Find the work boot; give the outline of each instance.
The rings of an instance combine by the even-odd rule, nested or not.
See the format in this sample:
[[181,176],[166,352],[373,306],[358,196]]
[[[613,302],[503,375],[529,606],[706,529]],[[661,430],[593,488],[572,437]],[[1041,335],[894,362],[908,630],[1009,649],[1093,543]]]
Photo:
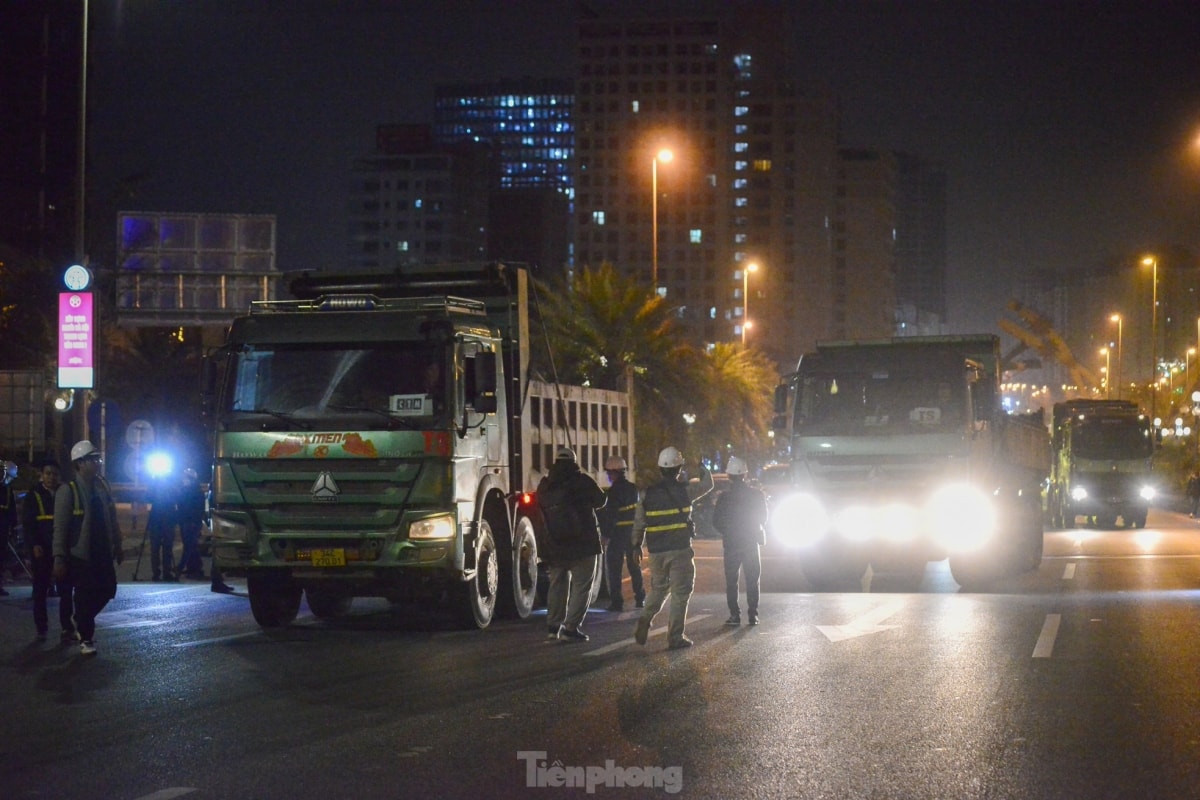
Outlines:
[[645,645],[647,640],[650,626],[650,621],[644,617],[640,617],[637,621],[634,634],[635,641],[640,645]]

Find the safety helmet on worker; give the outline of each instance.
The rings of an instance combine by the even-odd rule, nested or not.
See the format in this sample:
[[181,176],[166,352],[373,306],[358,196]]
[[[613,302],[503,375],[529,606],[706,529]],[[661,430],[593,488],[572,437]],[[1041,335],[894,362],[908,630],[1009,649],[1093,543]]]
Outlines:
[[577,459],[575,452],[570,448],[565,446],[561,446],[557,449],[555,461],[568,461],[575,462]]
[[73,445],[70,452],[71,462],[77,462],[95,455],[99,456],[99,451],[89,440],[82,440]]
[[732,476],[745,476],[748,472],[748,467],[746,461],[739,457],[735,456],[731,456],[728,461],[726,471],[727,475]]
[[683,466],[685,462],[684,458],[681,452],[675,446],[668,446],[660,451],[657,463],[660,468],[678,468]]
[[610,472],[623,472],[627,470],[627,462],[623,457],[612,455],[606,460],[604,470]]

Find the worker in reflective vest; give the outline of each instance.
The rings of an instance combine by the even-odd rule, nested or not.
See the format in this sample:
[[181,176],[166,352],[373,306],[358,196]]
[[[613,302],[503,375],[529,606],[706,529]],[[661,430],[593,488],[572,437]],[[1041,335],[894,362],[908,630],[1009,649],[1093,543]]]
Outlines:
[[644,543],[649,555],[650,573],[650,588],[642,614],[635,628],[635,639],[640,645],[645,645],[652,622],[669,595],[671,599],[668,626],[668,648],[675,649],[690,647],[693,642],[685,636],[686,611],[695,582],[694,551],[690,544],[696,528],[691,517],[693,504],[713,490],[714,482],[710,472],[702,464],[700,481],[694,486],[688,483],[682,469],[684,462],[682,454],[676,447],[666,447],[659,453],[658,464],[663,479],[645,490],[635,516],[634,531],[634,544],[639,547]]

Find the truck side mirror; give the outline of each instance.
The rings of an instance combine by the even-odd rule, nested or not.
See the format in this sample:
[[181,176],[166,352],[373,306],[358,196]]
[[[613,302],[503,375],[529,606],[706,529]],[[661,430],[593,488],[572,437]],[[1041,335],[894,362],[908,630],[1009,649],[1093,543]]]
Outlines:
[[484,414],[493,413],[497,411],[497,355],[493,352],[480,352],[472,359],[474,374],[473,386],[474,390],[473,395],[469,400],[469,404],[476,412]]

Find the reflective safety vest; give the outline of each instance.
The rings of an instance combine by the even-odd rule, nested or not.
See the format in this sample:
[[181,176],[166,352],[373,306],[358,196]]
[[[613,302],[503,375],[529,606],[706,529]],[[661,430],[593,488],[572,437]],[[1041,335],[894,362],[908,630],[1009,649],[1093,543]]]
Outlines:
[[694,532],[694,524],[691,518],[692,505],[686,486],[673,482],[655,484],[647,488],[642,502],[645,519],[645,543],[648,551],[654,553],[685,548],[689,546]]

